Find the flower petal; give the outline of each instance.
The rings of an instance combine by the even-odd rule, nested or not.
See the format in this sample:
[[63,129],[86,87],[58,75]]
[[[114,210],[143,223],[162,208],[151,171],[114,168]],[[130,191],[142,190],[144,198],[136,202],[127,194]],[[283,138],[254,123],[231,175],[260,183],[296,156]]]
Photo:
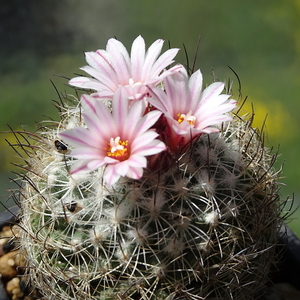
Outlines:
[[[86,66],[81,68],[81,70],[85,71],[87,73],[92,76],[98,81],[102,83],[104,89],[105,87],[111,90],[113,90],[117,88],[116,80],[113,77],[115,76],[107,76],[103,73],[89,66]],[[113,72],[110,73],[113,74]]]
[[73,129],[72,129],[59,133],[59,136],[63,138],[64,141],[68,144],[74,145],[74,147],[89,147],[90,145],[90,138],[92,137],[88,131],[84,128],[78,127]]
[[165,150],[166,150],[166,148],[165,144],[161,141],[157,140],[153,140],[143,147],[137,148],[135,148],[135,152],[139,154],[139,155],[148,156],[156,154],[161,152]]
[[130,131],[136,136],[143,134],[146,130],[148,130],[151,126],[155,124],[155,123],[159,118],[161,116],[162,112],[156,110],[148,113],[136,123],[135,130],[133,131],[134,130]]
[[127,173],[127,177],[134,179],[140,179],[142,177],[143,173],[143,168],[135,167],[131,168],[130,168]]
[[218,95],[223,91],[225,84],[222,82],[215,82],[210,85],[203,91],[201,101],[202,105],[203,105],[212,98]]
[[120,133],[121,133],[120,129],[122,130],[126,123],[126,119],[128,112],[128,108],[129,104],[128,97],[126,91],[123,87],[119,87],[121,88],[118,88],[114,96],[112,103],[112,115],[115,121],[116,125],[117,129],[118,128]]
[[151,69],[151,77],[155,78],[156,77],[168,66],[172,63],[174,62],[174,58],[177,54],[179,50],[178,48],[174,48],[168,50],[161,55],[153,65],[153,66]]
[[135,155],[134,154],[130,157],[129,166],[130,164],[130,168],[145,168],[147,165],[147,159],[143,156],[141,155],[143,154]]
[[110,186],[116,183],[120,177],[120,176],[115,169],[115,164],[111,164],[106,166],[103,176],[104,181]]
[[144,81],[149,79],[150,72],[155,61],[160,53],[163,46],[164,41],[162,39],[158,39],[160,40],[157,40],[149,47],[147,52],[145,58],[144,64],[141,76],[141,79]]
[[98,50],[95,52],[86,52],[85,55],[86,60],[89,66],[105,76],[111,78],[113,82],[114,81],[118,78],[117,77],[111,64],[111,60],[112,58],[108,52],[104,50]]
[[131,52],[131,75],[133,79],[135,82],[140,81],[141,81],[142,72],[145,59],[145,43],[144,39],[140,36],[138,36],[134,41],[132,45]]
[[108,41],[107,45],[106,50],[113,58],[111,62],[111,64],[117,76],[119,82],[124,85],[128,84],[129,78],[131,78],[130,67],[130,60],[129,55],[126,49],[122,43],[117,40],[113,38]]
[[120,162],[116,164],[115,165],[115,171],[121,176],[125,177],[129,169],[129,161],[127,160],[125,161]]
[[192,102],[191,105],[191,111],[195,111],[196,107],[197,109],[198,104],[202,91],[203,78],[201,73],[199,69],[198,71],[194,72],[191,76],[188,83],[191,97]]
[[[86,160],[78,160],[72,164],[70,171],[70,174],[83,173],[85,173],[91,171],[100,167],[101,167],[101,163],[100,161],[90,160],[92,161]],[[95,168],[91,168],[91,162]]]

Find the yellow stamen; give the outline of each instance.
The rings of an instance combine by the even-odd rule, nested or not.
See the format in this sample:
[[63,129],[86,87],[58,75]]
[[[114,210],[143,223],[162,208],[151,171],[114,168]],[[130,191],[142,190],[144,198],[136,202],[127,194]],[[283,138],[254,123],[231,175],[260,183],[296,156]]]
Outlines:
[[182,114],[178,113],[177,116],[179,117],[177,121],[180,125],[183,121],[187,121],[191,126],[195,125],[196,119],[196,117],[191,115],[190,111],[188,114]]
[[128,140],[124,141],[120,140],[120,137],[116,137],[115,139],[113,138],[111,138],[109,144],[108,142],[109,147],[105,149],[107,152],[107,156],[114,158],[115,158],[122,161],[127,159],[129,155],[128,146]]

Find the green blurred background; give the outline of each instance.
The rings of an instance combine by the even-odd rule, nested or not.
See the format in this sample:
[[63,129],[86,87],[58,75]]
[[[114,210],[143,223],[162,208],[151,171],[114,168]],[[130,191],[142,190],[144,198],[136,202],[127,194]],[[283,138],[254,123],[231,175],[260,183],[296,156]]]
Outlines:
[[[57,112],[50,100],[59,98],[49,79],[51,79],[60,91],[72,91],[66,86],[67,80],[53,74],[58,74],[70,78],[85,64],[83,52],[105,47],[109,37],[116,37],[129,47],[135,37],[140,34],[144,37],[148,45],[158,38],[166,39],[165,50],[170,45],[181,49],[176,61],[186,64],[183,43],[186,48],[191,63],[199,36],[201,36],[196,68],[201,68],[206,84],[213,82],[213,72],[219,80],[226,81],[231,79],[235,82],[234,97],[238,95],[238,87],[237,80],[230,68],[236,72],[241,80],[243,97],[248,96],[248,104],[243,111],[251,110],[251,102],[255,108],[255,126],[261,126],[267,113],[267,135],[266,146],[279,148],[278,169],[284,162],[284,168],[282,182],[287,185],[281,188],[282,199],[294,198],[294,203],[290,200],[286,208],[296,210],[289,218],[291,228],[300,236],[300,226],[298,206],[300,202],[300,172],[299,163],[300,135],[298,131],[300,124],[300,0],[257,0],[251,1],[229,0],[154,0],[148,1],[128,0],[26,0],[1,0],[0,13],[0,80],[1,98],[0,103],[0,131],[9,130],[7,124],[16,129],[34,130],[36,122],[51,118],[58,119]],[[2,202],[7,206],[13,205],[12,201],[6,202],[9,194],[8,189],[17,187],[8,179],[17,177],[12,172],[18,171],[10,162],[15,160],[14,153],[7,144],[6,139],[13,143],[14,139],[12,135],[3,133],[0,137],[1,154],[0,159],[1,188]]]

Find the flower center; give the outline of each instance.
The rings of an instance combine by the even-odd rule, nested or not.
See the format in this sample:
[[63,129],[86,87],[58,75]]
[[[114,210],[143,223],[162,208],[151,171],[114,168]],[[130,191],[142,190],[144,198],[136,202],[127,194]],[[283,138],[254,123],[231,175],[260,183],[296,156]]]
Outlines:
[[107,149],[106,147],[107,152],[107,156],[117,159],[121,161],[128,159],[129,155],[128,146],[128,140],[124,141],[121,140],[120,137],[115,137],[117,138],[111,138],[108,144],[109,145]]
[[129,78],[129,86],[133,87],[138,86],[142,84],[141,81],[138,80],[136,83],[133,79],[134,78]]
[[180,125],[183,121],[187,121],[191,126],[195,125],[196,117],[190,114],[192,113],[190,112],[187,114],[181,114],[179,113],[177,114],[178,118],[177,120]]

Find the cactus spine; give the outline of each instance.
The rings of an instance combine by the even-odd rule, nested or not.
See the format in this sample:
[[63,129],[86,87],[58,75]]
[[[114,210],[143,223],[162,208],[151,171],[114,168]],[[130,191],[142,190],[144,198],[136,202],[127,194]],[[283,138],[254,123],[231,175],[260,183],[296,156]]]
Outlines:
[[[148,166],[140,178],[120,177],[115,184],[109,185],[103,179],[106,165],[86,173],[70,173],[70,169],[76,159],[69,155],[72,149],[59,133],[78,127],[85,128],[84,118],[82,118],[79,99],[65,97],[60,108],[60,121],[44,125],[38,134],[29,134],[21,144],[27,155],[27,173],[23,175],[23,186],[20,190],[21,221],[19,234],[20,252],[25,256],[28,266],[26,279],[40,290],[46,299],[141,300],[218,299],[257,299],[262,293],[268,280],[268,273],[276,258],[274,252],[280,221],[280,206],[277,181],[279,173],[273,167],[275,156],[264,147],[262,134],[251,127],[251,118],[244,118],[235,113],[230,114],[232,119],[216,127],[220,132],[204,133],[196,136],[181,153],[163,151],[148,158]],[[162,116],[158,122],[165,121]]]

